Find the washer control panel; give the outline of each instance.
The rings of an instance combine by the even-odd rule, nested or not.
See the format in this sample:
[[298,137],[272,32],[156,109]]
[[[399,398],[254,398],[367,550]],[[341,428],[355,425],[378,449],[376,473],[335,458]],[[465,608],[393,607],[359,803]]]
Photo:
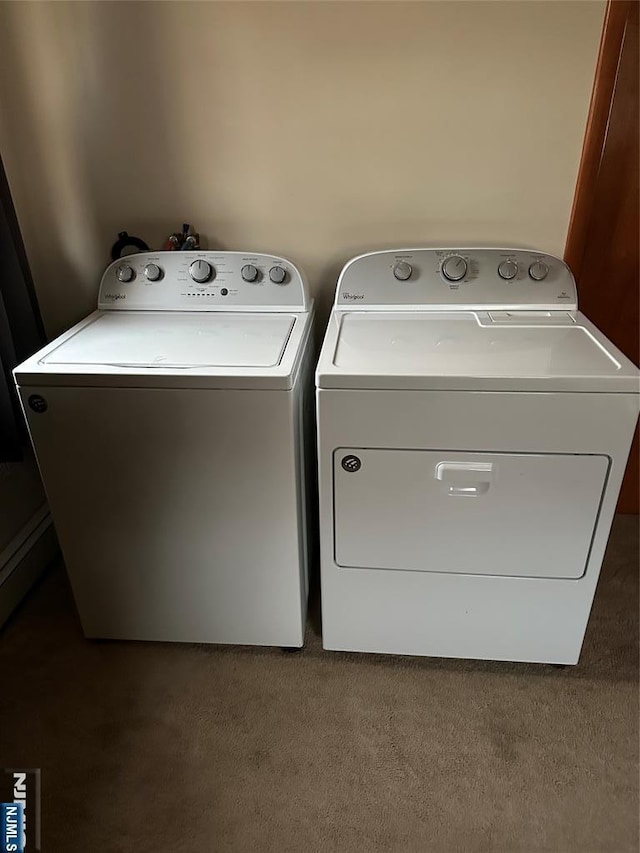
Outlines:
[[290,261],[279,256],[238,252],[176,252],[148,252],[127,256],[113,262],[104,273],[100,286],[98,308],[113,310],[177,310],[216,311],[249,309],[271,311],[294,310],[307,310],[309,302],[306,280],[298,267]]
[[577,310],[576,286],[572,273],[562,260],[549,254],[528,249],[478,248],[443,248],[377,251],[356,257],[345,266],[339,277],[335,303],[337,307],[361,308],[367,310],[378,307],[447,308],[499,308],[537,310]]

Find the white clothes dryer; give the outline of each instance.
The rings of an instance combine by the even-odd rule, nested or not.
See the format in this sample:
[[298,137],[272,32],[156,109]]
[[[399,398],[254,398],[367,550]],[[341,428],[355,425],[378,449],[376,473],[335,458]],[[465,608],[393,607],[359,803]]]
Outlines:
[[102,277],[97,310],[15,369],[15,377],[83,627],[87,637],[300,647],[303,643],[308,587],[307,561],[306,464],[313,398],[312,306],[301,270],[284,258],[262,254],[193,251],[137,254],[111,264]]
[[342,271],[316,374],[318,429],[323,640],[326,649],[575,664],[578,660],[638,414],[640,376],[635,366],[578,310],[574,278],[562,260],[543,253],[516,249],[415,250],[373,252],[351,260]]

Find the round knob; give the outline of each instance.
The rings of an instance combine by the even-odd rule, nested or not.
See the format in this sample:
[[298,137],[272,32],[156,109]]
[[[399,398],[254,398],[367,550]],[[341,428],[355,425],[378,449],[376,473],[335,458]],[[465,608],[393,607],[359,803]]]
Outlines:
[[117,267],[116,272],[116,277],[118,281],[125,283],[129,282],[133,280],[135,274],[133,268],[128,265],[124,264]]
[[412,266],[408,263],[404,261],[399,261],[393,268],[393,273],[396,279],[400,281],[407,281],[411,276],[413,271]]
[[161,277],[162,272],[160,268],[156,263],[150,263],[145,266],[144,270],[144,274],[147,279],[152,282],[158,281]]
[[453,255],[446,257],[442,263],[441,272],[445,278],[450,281],[455,282],[462,280],[466,276],[468,268],[467,262],[461,255]]
[[252,283],[256,281],[258,277],[259,272],[256,266],[252,264],[247,264],[242,267],[241,272],[242,279],[247,282]]
[[549,266],[544,262],[540,260],[533,262],[529,267],[528,273],[531,279],[535,281],[541,281],[545,279],[549,271]]
[[279,266],[275,266],[270,269],[269,273],[269,277],[271,281],[277,284],[284,284],[286,277],[286,273],[285,269]]
[[213,277],[214,271],[210,263],[200,259],[194,261],[190,264],[189,271],[191,278],[197,283],[204,283],[208,281]]
[[515,278],[518,272],[518,264],[511,259],[506,259],[499,264],[498,271],[499,276],[503,279],[509,281]]

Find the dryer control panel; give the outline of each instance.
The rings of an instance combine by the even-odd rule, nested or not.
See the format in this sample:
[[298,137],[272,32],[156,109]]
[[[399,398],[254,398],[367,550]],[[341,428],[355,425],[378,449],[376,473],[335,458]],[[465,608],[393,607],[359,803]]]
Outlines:
[[340,275],[336,293],[335,308],[371,310],[380,307],[387,311],[391,308],[444,310],[469,309],[572,311],[577,310],[576,286],[572,273],[562,260],[546,253],[525,249],[491,248],[413,249],[378,251],[356,257],[345,266]]
[[98,308],[107,310],[256,311],[306,311],[309,306],[308,290],[305,278],[299,268],[290,261],[279,256],[238,252],[219,252],[195,250],[190,252],[147,252],[128,256],[114,261],[104,273],[100,286]]

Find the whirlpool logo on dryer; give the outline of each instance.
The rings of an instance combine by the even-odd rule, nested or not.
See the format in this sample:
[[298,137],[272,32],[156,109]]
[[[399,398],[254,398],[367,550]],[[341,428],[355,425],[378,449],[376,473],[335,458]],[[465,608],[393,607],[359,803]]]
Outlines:
[[364,300],[364,294],[355,294],[347,292],[342,293],[342,298],[345,300],[355,301],[360,300]]

